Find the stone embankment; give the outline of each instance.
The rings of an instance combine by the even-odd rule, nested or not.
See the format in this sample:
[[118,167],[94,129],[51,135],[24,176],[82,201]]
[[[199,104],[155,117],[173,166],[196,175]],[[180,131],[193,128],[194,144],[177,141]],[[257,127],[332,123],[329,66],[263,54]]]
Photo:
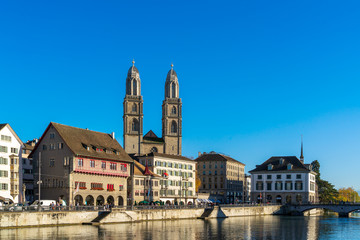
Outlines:
[[86,224],[92,224],[92,225],[108,223],[117,223],[134,222],[160,220],[169,220],[192,219],[201,218],[199,219],[234,217],[261,215],[281,214],[281,205],[276,205],[274,206],[250,206],[246,207],[238,206],[237,207],[231,206],[214,207],[213,209],[196,208],[172,209],[168,209],[164,208],[156,209],[128,210],[122,209],[114,209],[110,212],[88,211],[62,211],[40,212],[6,212],[0,213],[0,228],[23,227],[61,225]]

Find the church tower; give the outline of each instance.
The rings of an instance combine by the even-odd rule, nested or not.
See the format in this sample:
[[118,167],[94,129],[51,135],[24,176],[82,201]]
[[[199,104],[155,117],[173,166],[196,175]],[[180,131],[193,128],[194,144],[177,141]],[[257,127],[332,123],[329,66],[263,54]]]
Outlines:
[[179,85],[177,75],[173,68],[173,63],[169,72],[168,72],[165,84],[165,98],[163,102],[162,109],[162,133],[163,139],[165,143],[164,148],[164,153],[169,154],[177,155],[181,155],[182,146],[182,103],[179,97]]
[[143,135],[143,100],[141,94],[141,86],[140,77],[138,69],[134,65],[135,61],[133,59],[133,66],[129,69],[126,80],[126,93],[123,104],[124,113],[123,118],[123,125],[124,129],[123,142],[125,151],[129,154],[135,153],[140,155],[142,152],[141,146]]

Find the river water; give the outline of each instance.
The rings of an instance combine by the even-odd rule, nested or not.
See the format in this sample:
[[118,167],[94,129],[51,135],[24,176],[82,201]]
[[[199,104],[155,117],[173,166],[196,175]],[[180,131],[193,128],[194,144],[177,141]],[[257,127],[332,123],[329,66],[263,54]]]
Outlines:
[[195,220],[154,221],[137,223],[119,224],[109,224],[98,226],[72,226],[50,227],[7,229],[0,230],[0,239],[25,239],[23,240],[38,239],[84,239],[88,240],[93,239],[129,239],[143,240],[154,239],[187,240],[194,239],[198,240],[209,239],[268,239],[281,240],[304,239],[360,239],[360,214],[355,214],[350,218],[339,218],[335,216],[330,217],[316,216],[305,217],[275,216],[266,216],[236,217],[223,219]]

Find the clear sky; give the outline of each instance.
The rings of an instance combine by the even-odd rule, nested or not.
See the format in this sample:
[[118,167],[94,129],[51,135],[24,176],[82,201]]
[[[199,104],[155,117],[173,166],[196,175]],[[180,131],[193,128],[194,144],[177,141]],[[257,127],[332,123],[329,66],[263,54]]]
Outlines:
[[151,129],[161,137],[161,105],[164,98],[164,82],[172,61],[179,78],[180,96],[183,101],[183,156],[196,157],[198,152],[214,151],[224,153],[246,164],[246,172],[273,156],[284,155],[300,155],[300,139],[303,134],[305,162],[309,163],[316,159],[320,162],[322,177],[334,184],[337,188],[351,186],[360,190],[360,82],[360,1],[275,1],[246,0],[228,1],[88,1],[2,1],[0,8],[0,92],[2,101],[0,113],[0,122],[9,123],[23,141],[40,137],[50,121],[103,132],[115,132],[117,140],[122,144],[122,104],[125,93],[125,79],[133,57],[140,72],[144,102],[144,133]]

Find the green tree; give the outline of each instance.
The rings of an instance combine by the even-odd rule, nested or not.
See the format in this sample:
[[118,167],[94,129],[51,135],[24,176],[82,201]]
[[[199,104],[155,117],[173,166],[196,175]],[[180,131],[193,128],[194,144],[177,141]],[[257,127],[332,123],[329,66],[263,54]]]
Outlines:
[[316,180],[316,181],[318,188],[318,193],[319,201],[325,203],[334,202],[339,199],[338,198],[339,193],[338,192],[335,188],[334,185],[325,180],[322,180],[320,177],[320,163],[316,160],[315,160],[311,163],[313,171],[317,173]]

